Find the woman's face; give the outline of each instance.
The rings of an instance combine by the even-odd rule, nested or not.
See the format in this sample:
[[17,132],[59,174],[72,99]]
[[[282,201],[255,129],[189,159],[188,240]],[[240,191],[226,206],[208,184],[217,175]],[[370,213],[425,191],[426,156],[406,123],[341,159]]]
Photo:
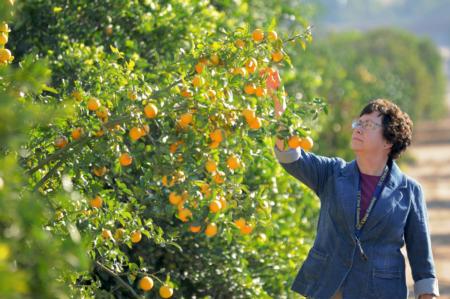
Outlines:
[[356,153],[373,154],[377,154],[385,152],[389,152],[390,146],[386,148],[387,143],[383,136],[382,117],[379,113],[375,111],[370,114],[364,114],[352,124],[353,130],[351,142],[351,146],[352,150]]

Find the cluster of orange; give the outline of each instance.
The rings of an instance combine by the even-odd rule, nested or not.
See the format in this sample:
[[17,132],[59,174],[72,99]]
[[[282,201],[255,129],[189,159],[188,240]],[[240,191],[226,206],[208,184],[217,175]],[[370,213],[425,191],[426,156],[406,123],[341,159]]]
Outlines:
[[[91,199],[90,198],[89,204],[92,208],[96,209],[100,209],[103,205],[103,200],[101,196],[98,195]],[[130,239],[132,243],[139,243],[142,239],[142,235],[141,231],[137,230],[133,231],[132,231],[130,235]],[[126,231],[122,228],[118,228],[115,232],[114,237],[115,240],[123,240],[125,232]],[[113,237],[112,232],[108,229],[103,229],[101,234],[102,238],[106,240],[114,238]],[[84,214],[88,215],[91,213],[86,213]]]
[[[108,229],[103,229],[101,233],[101,237],[105,240],[115,239],[115,241],[123,241],[126,231],[122,228],[118,228],[115,232],[113,237],[112,232]],[[139,288],[146,292],[147,292],[153,289],[154,283],[152,278],[148,276],[145,276],[140,279],[138,284]],[[159,289],[159,294],[161,298],[169,298],[173,296],[173,289],[170,285],[163,283]],[[98,209],[102,207],[103,203],[103,199],[98,195],[91,199],[89,203],[92,208]],[[142,234],[140,230],[135,230],[130,233],[130,238],[131,242],[135,244],[140,242],[142,239]]]
[[299,136],[293,135],[295,136],[291,136],[288,141],[288,144],[290,148],[295,149],[300,147],[307,151],[311,150],[314,144],[313,139],[310,137],[300,138]]
[[11,51],[6,48],[5,47],[5,46],[8,42],[9,34],[10,30],[8,24],[3,22],[1,23],[0,24],[0,65],[4,65],[11,62],[14,58],[12,55]]
[[[94,112],[103,123],[107,122],[110,115],[109,109],[101,104],[100,100],[94,97],[89,97],[87,101],[86,106],[89,111]],[[150,133],[150,128],[146,123],[141,127],[132,127],[129,131],[129,137],[133,142]],[[150,103],[143,108],[144,115],[151,120],[158,115],[158,109],[154,104]],[[123,152],[119,157],[119,162],[121,166],[128,166],[132,164],[133,158],[129,153]],[[69,142],[67,136],[61,135],[55,139],[54,143],[57,148],[64,148]],[[71,133],[72,140],[78,140],[85,134],[84,129],[80,127],[75,127]],[[97,176],[103,176],[107,170],[105,166],[98,168],[94,168],[93,172]],[[76,90],[72,93],[72,97],[76,99],[79,102],[83,101],[84,97],[80,91]],[[139,96],[133,91],[128,91],[127,95],[130,100],[135,101]],[[100,130],[94,134],[96,137],[100,137],[104,135],[104,130]],[[120,125],[116,125],[114,129],[121,129]]]
[[[194,65],[195,75],[192,77],[191,86],[184,86],[180,91],[180,95],[184,98],[189,99],[194,96],[194,91],[202,90],[210,101],[215,101],[219,96],[217,91],[209,87],[205,77],[205,69],[209,67],[222,66],[226,63],[221,58],[218,53],[212,53],[209,58],[203,57]],[[171,192],[169,196],[169,203],[178,207],[178,218],[184,222],[188,222],[192,216],[192,211],[184,206],[188,196],[186,190],[182,195]],[[242,67],[237,67],[230,70],[231,74],[244,77],[258,72],[258,61],[254,58],[249,58]],[[218,169],[218,164],[215,160],[210,158],[206,161],[205,166],[206,171],[212,176],[212,180],[219,185],[225,183],[225,173]],[[266,38],[268,42],[274,42],[278,40],[278,35],[275,31],[271,31],[266,34],[262,29],[257,29],[252,32],[250,40],[255,43],[262,43]],[[250,129],[256,130],[262,127],[262,119],[258,117],[253,109],[245,108],[241,111]],[[259,98],[267,96],[267,88],[263,85],[247,82],[243,88],[243,92],[248,95],[254,95]],[[225,131],[219,127],[209,133],[210,140],[209,147],[212,149],[218,148],[225,138]],[[226,201],[223,196],[219,196],[208,204],[210,213],[218,213],[226,208]],[[195,111],[194,109],[179,116],[177,123],[181,129],[186,129],[192,124]],[[243,166],[240,159],[236,154],[230,154],[226,161],[227,167],[231,170],[235,170]],[[240,229],[242,234],[248,234],[252,232],[253,227],[247,224],[244,219],[238,219],[236,225]],[[260,78],[274,76],[276,71],[269,67],[260,67],[258,74]],[[283,60],[284,54],[279,42],[279,49],[271,53],[272,61],[279,62]],[[217,234],[217,225],[214,223],[208,223],[205,229],[205,234],[210,237]],[[172,187],[177,181],[175,177],[171,179],[169,184],[167,176],[163,176],[162,181],[163,186],[168,187]],[[188,229],[195,234],[202,230],[202,226],[197,224],[191,224]],[[174,154],[183,141],[179,140],[170,145],[170,152]],[[235,42],[235,46],[240,49],[244,49],[247,41],[238,38]],[[210,192],[209,185],[205,182],[201,187],[201,192],[207,197]],[[198,205],[195,201],[192,206],[197,207]]]
[[[208,59],[204,57],[200,58],[194,67],[196,74],[191,80],[191,84],[194,89],[198,89],[203,87],[207,87],[207,83],[203,75],[205,67],[210,66],[216,66],[225,64],[217,53],[212,53]],[[254,58],[249,58],[242,67],[231,68],[230,73],[234,75],[240,75],[243,77],[256,72],[258,68],[258,61]],[[260,43],[266,39],[270,42],[274,42],[278,40],[278,34],[274,31],[269,31],[266,38],[265,32],[261,29],[255,29],[251,35],[251,40],[255,43]],[[245,94],[250,95],[254,95],[258,97],[265,97],[267,94],[267,89],[263,86],[252,83],[246,83],[243,89]],[[178,122],[181,128],[186,128],[192,121],[192,112],[188,112],[181,116]],[[259,129],[261,126],[261,118],[255,116],[251,117],[245,117],[251,129]],[[284,56],[283,50],[281,48],[271,53],[272,61],[279,62],[283,60]],[[181,96],[185,98],[192,98],[194,94],[193,90],[188,87],[183,87],[180,92]],[[207,88],[206,95],[211,101],[216,101],[217,93],[213,88]],[[273,74],[274,70],[269,67],[260,68],[259,75],[261,77]],[[235,46],[240,49],[245,48],[246,42],[242,39],[237,39],[235,42]],[[219,144],[212,142],[211,147],[213,148]]]
[[[154,283],[152,278],[148,276],[145,276],[140,279],[139,284],[139,288],[146,292],[150,291],[153,287]],[[168,298],[172,297],[173,293],[173,288],[166,284],[163,284],[159,289],[159,294],[161,298]]]

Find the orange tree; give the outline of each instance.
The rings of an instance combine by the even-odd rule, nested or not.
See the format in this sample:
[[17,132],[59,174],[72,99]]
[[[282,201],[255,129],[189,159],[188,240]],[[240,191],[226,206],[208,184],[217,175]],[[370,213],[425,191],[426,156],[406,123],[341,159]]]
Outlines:
[[[60,298],[67,294],[68,286],[61,283],[60,278],[77,271],[84,271],[88,269],[88,257],[85,251],[84,241],[74,223],[65,221],[63,225],[67,234],[63,237],[51,234],[47,230],[56,219],[64,215],[56,213],[51,202],[61,202],[70,201],[71,191],[67,183],[64,189],[53,193],[51,197],[35,193],[30,190],[29,177],[25,175],[20,164],[22,158],[30,153],[20,146],[25,143],[29,131],[35,124],[46,125],[56,116],[66,115],[65,109],[55,109],[39,105],[29,105],[30,98],[41,93],[49,78],[50,72],[44,61],[37,61],[28,55],[15,67],[10,66],[14,58],[10,46],[11,42],[9,24],[13,24],[11,12],[12,4],[0,1],[0,58],[0,105],[2,113],[0,115],[0,137],[1,141],[0,149],[0,298],[32,298],[38,296],[44,298]],[[4,53],[8,54],[7,60]]]
[[[276,86],[278,71],[290,64],[289,47],[291,40],[304,45],[311,39],[307,28],[296,34],[278,34],[274,31],[276,22],[258,29],[249,26],[227,27],[227,15],[205,2],[171,1],[167,2],[107,1],[101,5],[95,2],[26,1],[18,5],[21,18],[11,33],[16,42],[14,52],[20,62],[25,53],[32,51],[38,56],[47,58],[52,72],[52,87],[42,86],[43,92],[26,100],[48,107],[64,108],[67,114],[54,116],[49,123],[36,124],[31,131],[21,163],[27,169],[31,189],[44,197],[55,213],[46,228],[52,235],[64,239],[71,237],[75,228],[87,242],[92,268],[87,271],[66,271],[63,276],[70,284],[73,296],[87,295],[125,297],[169,297],[174,294],[178,297],[208,296],[217,297],[272,297],[287,296],[290,282],[311,241],[317,205],[312,194],[282,174],[273,156],[271,139],[280,123],[288,128],[279,133],[284,139],[296,134],[303,138],[310,134],[309,124],[325,106],[317,99],[297,101],[280,86],[272,94],[290,102],[295,109],[289,109],[279,121],[275,120],[267,84]],[[62,200],[54,195],[65,189],[71,190],[70,200]]]

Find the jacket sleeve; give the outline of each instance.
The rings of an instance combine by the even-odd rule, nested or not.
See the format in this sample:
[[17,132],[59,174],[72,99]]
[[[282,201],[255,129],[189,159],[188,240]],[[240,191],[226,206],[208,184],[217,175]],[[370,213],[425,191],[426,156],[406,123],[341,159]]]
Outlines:
[[414,284],[414,292],[416,299],[422,294],[432,294],[436,296],[439,296],[438,282],[436,277],[432,252],[431,245],[430,235],[427,223],[428,219],[425,201],[421,187],[418,185],[415,193],[414,191],[414,198],[411,199],[411,207],[407,219],[405,229],[405,240],[408,257],[410,263]]
[[324,185],[329,177],[333,172],[334,167],[338,160],[339,159],[321,156],[306,152],[300,148],[283,151],[279,150],[275,144],[274,149],[275,155],[278,161],[285,170],[291,175],[309,187],[318,195],[320,194]]

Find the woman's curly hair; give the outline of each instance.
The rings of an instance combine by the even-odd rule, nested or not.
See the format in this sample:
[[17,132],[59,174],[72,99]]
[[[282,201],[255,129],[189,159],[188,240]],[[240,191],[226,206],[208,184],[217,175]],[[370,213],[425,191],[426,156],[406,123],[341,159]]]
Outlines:
[[411,144],[413,123],[408,114],[404,112],[395,104],[385,99],[376,99],[369,102],[363,109],[360,114],[360,116],[377,111],[382,116],[383,136],[392,146],[389,156],[392,159],[397,159],[406,149]]

